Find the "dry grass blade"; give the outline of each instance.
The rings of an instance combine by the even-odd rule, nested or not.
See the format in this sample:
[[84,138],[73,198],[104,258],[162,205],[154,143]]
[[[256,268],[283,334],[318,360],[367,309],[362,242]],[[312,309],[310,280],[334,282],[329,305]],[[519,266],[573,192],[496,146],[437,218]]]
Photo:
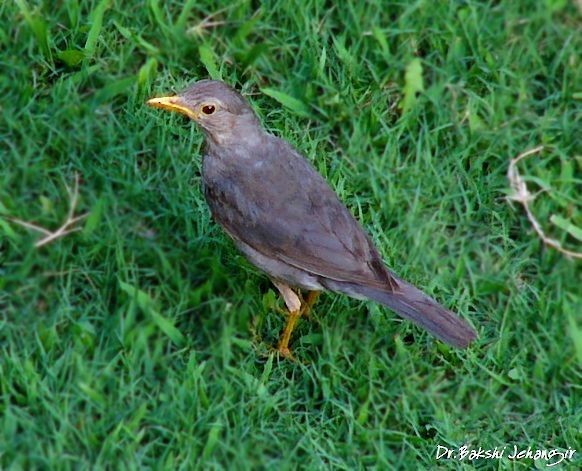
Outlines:
[[70,202],[69,203],[69,208],[66,219],[60,227],[54,231],[52,231],[35,224],[15,218],[9,217],[7,219],[12,222],[28,229],[31,229],[44,235],[45,236],[35,243],[35,247],[39,248],[71,233],[81,230],[82,227],[74,226],[80,221],[86,218],[89,213],[87,213],[77,216],[75,216],[76,207],[78,202],[79,190],[79,175],[76,173],[74,186],[72,190],[67,186],[66,187]]
[[544,243],[549,246],[568,256],[575,258],[582,258],[582,253],[571,251],[562,247],[560,242],[547,236],[539,223],[533,214],[530,208],[529,203],[535,199],[536,195],[530,193],[524,180],[519,173],[517,167],[517,163],[523,159],[543,151],[543,146],[539,146],[531,149],[520,154],[510,162],[507,175],[513,192],[507,199],[519,202],[524,208],[528,218],[537,234]]
[[227,21],[215,20],[211,20],[215,17],[229,10],[234,5],[229,5],[229,6],[222,8],[202,19],[199,23],[189,28],[186,33],[188,35],[192,35],[203,36],[206,31],[205,30],[213,28],[227,24]]

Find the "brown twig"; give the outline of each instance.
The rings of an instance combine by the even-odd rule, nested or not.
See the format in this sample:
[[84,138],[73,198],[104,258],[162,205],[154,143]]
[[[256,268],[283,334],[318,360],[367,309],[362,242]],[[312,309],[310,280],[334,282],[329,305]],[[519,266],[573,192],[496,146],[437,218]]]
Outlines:
[[212,21],[212,19],[218,15],[223,13],[233,7],[233,5],[231,5],[218,10],[202,19],[199,23],[189,28],[186,32],[187,35],[193,35],[195,34],[201,36],[203,35],[206,29],[209,29],[214,27],[221,26],[228,23],[225,21]]
[[535,217],[532,212],[529,205],[537,196],[530,193],[524,180],[519,173],[517,168],[517,164],[520,160],[543,151],[543,145],[538,147],[528,150],[520,154],[515,158],[511,160],[509,166],[507,174],[513,193],[507,197],[510,200],[519,202],[524,208],[528,218],[537,234],[545,244],[568,256],[576,258],[582,258],[582,253],[571,251],[562,247],[560,242],[547,236],[544,232],[540,224]]
[[76,223],[86,218],[89,213],[86,213],[79,216],[75,216],[75,212],[78,201],[79,191],[79,175],[76,173],[74,187],[72,190],[67,186],[65,185],[70,200],[68,213],[65,221],[56,231],[51,231],[38,225],[12,217],[5,217],[10,221],[21,226],[38,232],[45,236],[35,243],[35,247],[39,248],[50,243],[59,238],[63,237],[68,234],[81,230],[81,227],[74,227]]

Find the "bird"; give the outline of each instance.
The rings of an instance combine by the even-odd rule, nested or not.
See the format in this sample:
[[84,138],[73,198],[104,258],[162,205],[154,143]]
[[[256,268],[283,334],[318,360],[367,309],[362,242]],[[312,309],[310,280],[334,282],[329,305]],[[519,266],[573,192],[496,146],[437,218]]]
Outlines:
[[282,297],[288,312],[287,321],[276,348],[283,357],[294,358],[289,343],[298,319],[309,313],[322,290],[340,293],[356,299],[375,301],[426,330],[438,339],[454,347],[465,348],[477,337],[476,331],[463,319],[411,284],[402,279],[386,265],[372,239],[340,199],[330,185],[306,158],[288,142],[266,131],[254,110],[245,97],[223,81],[204,79],[195,82],[177,94],[149,99],[146,105],[188,116],[205,134],[205,150],[202,159],[202,178],[204,195],[212,216],[251,263],[267,274]]

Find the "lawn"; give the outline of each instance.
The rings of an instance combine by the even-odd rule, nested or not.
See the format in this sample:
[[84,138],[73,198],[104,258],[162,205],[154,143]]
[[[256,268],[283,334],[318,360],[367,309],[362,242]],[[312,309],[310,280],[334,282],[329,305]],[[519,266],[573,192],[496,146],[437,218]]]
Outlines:
[[[581,251],[582,204],[581,91],[581,13],[576,2],[568,0],[363,2],[285,1],[13,1],[0,3],[0,469],[433,469],[438,466],[492,469],[546,469],[546,460],[508,459],[513,449],[581,449],[582,275],[579,262],[542,243],[519,203],[509,201],[508,164],[518,154],[541,145],[544,149],[519,163],[519,170],[535,198],[530,207],[546,233],[570,251]],[[312,161],[368,230],[392,269],[471,321],[480,337],[466,352],[452,349],[378,305],[332,294],[322,296],[310,320],[302,321],[291,343],[298,362],[280,359],[271,352],[285,321],[277,309],[282,306],[267,278],[250,265],[211,218],[201,191],[202,134],[185,118],[145,107],[146,99],[181,89],[193,80],[220,77],[245,93],[270,131],[290,141]],[[438,445],[456,449],[464,444],[472,448],[508,447],[503,459],[436,461]],[[22,226],[23,221],[54,231],[66,220],[78,181],[75,230],[37,248],[45,234]],[[581,463],[579,451],[567,464]]]

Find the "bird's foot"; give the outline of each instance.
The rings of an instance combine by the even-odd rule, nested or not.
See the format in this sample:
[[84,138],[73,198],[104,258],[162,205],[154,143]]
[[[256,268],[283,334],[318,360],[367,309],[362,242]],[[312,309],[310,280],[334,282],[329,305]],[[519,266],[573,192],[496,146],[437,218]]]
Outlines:
[[315,291],[309,292],[305,299],[298,293],[294,291],[287,285],[279,281],[273,280],[274,284],[282,295],[288,310],[286,325],[281,335],[277,348],[278,353],[285,358],[294,359],[289,346],[292,333],[299,319],[303,316],[308,316],[311,308],[319,296],[319,292]]
[[290,347],[283,347],[279,346],[277,349],[277,353],[282,357],[289,360],[294,361],[296,361],[296,359],[289,348]]

